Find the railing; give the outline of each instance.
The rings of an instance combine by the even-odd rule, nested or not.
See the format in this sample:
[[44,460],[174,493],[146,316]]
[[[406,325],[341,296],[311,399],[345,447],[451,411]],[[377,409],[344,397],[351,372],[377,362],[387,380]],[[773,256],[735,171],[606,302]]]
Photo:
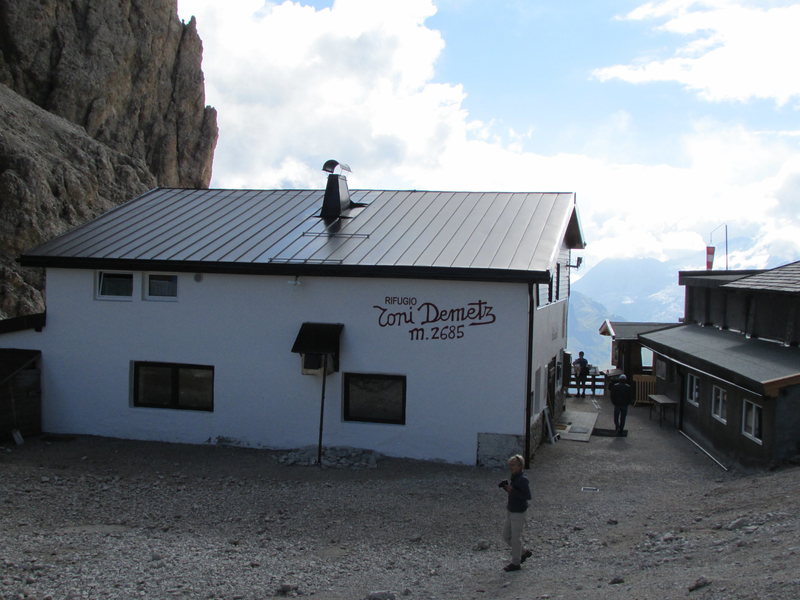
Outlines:
[[[604,373],[597,373],[596,375],[587,375],[585,389],[587,395],[597,396],[601,396],[605,394],[606,377]],[[577,380],[574,374],[570,377],[570,381],[567,390],[568,395],[573,396],[577,396]]]
[[[648,395],[655,392],[655,385],[656,377],[652,375],[642,374],[633,376],[634,398],[634,405],[641,404],[649,404],[650,402]],[[602,396],[605,394],[607,381],[608,379],[604,373],[597,373],[599,374],[587,376],[585,388],[587,395],[598,396]],[[572,374],[567,391],[568,396],[577,396],[577,378]]]

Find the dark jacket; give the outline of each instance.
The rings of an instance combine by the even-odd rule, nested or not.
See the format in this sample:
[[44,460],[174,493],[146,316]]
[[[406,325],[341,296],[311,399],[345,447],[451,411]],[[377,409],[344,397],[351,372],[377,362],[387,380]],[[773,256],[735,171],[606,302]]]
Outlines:
[[510,483],[512,489],[508,496],[508,500],[507,507],[508,511],[517,513],[526,511],[528,507],[528,502],[531,498],[529,481],[524,472],[511,476]]
[[584,358],[577,358],[573,363],[573,365],[576,369],[576,378],[581,379],[587,378],[588,372],[588,360]]
[[625,407],[632,403],[632,387],[625,382],[621,381],[613,385],[610,390],[611,402],[616,407]]

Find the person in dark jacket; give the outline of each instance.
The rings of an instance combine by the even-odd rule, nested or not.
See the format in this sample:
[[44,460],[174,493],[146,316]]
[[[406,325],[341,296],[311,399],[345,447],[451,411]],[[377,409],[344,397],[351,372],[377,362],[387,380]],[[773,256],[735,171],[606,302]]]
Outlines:
[[588,376],[589,364],[587,360],[584,356],[584,351],[579,351],[579,358],[572,362],[574,370],[576,382],[577,397],[585,397],[586,381]]
[[628,407],[632,402],[632,391],[631,387],[627,382],[627,378],[625,374],[619,376],[617,383],[611,387],[610,393],[611,401],[614,407],[614,421],[618,436],[624,436],[625,425]]
[[499,486],[508,493],[506,517],[503,533],[503,540],[511,547],[512,555],[511,562],[503,569],[506,571],[516,571],[521,569],[520,564],[532,555],[530,549],[523,552],[522,543],[522,534],[525,522],[526,512],[531,495],[529,481],[523,470],[525,461],[521,455],[514,455],[507,460],[511,475],[510,480],[504,480]]

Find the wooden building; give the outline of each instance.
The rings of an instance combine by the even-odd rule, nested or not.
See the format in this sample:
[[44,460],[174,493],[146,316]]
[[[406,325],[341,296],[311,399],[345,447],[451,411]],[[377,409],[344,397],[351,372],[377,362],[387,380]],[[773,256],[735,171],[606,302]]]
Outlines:
[[614,367],[607,372],[607,387],[618,375],[625,374],[634,387],[636,404],[649,402],[647,396],[655,391],[655,377],[653,373],[652,364],[645,365],[643,358],[643,351],[650,353],[649,349],[643,348],[638,335],[680,325],[676,323],[640,322],[612,321],[607,319],[600,327],[599,334],[612,337],[611,356],[611,365]]
[[800,454],[800,279],[800,261],[765,271],[689,271],[680,273],[679,282],[686,289],[684,325],[639,335],[642,345],[654,351],[657,391],[679,401],[679,420],[681,429],[715,453],[722,454],[746,464],[772,465]]

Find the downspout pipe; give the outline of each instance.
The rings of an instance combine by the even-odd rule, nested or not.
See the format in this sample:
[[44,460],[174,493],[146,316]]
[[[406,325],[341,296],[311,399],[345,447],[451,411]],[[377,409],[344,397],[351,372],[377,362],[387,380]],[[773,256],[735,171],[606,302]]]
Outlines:
[[525,445],[524,447],[525,467],[530,468],[531,442],[531,434],[530,427],[532,415],[532,401],[531,397],[532,383],[533,334],[534,324],[534,314],[535,308],[533,283],[528,282],[528,328],[527,351],[526,378],[525,401]]

